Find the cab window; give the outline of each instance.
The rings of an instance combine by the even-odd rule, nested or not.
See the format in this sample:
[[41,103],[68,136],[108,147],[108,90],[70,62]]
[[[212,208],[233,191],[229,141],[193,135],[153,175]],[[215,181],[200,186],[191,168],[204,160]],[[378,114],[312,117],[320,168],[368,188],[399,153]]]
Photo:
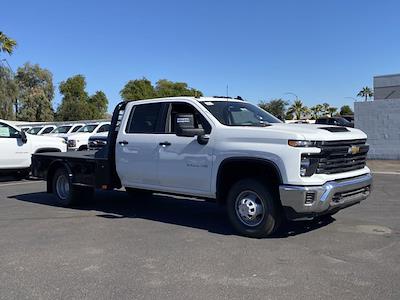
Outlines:
[[176,133],[175,124],[176,116],[179,114],[184,114],[186,113],[194,115],[195,127],[196,128],[204,129],[206,134],[211,134],[211,126],[201,113],[193,106],[187,103],[181,102],[176,102],[174,103],[170,103],[167,112],[165,127],[165,133]]
[[157,128],[158,122],[160,118],[161,112],[161,103],[149,103],[147,104],[142,104],[136,105],[132,108],[129,120],[126,129],[126,133],[157,133]]

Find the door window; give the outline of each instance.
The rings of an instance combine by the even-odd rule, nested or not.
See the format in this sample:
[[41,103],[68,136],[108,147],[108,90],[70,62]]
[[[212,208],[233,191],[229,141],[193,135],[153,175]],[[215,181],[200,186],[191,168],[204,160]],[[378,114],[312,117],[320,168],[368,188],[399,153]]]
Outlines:
[[0,124],[0,138],[16,138],[19,136],[19,132],[15,129],[5,124],[1,123]]
[[160,118],[161,108],[161,103],[151,103],[145,104],[135,105],[132,110],[129,121],[126,128],[126,133],[156,133],[157,129],[157,125]]
[[82,129],[82,125],[77,125],[79,126],[74,127],[72,131],[72,133],[77,132],[81,127]]
[[45,129],[44,129],[42,133],[43,134],[47,134],[51,132],[54,128],[55,127],[49,127]]
[[99,133],[104,132],[108,132],[110,127],[110,126],[109,124],[105,124],[101,126],[97,132]]
[[195,128],[205,129],[204,130],[206,134],[211,134],[211,126],[207,120],[204,117],[196,108],[191,105],[187,103],[181,102],[177,102],[175,103],[171,103],[169,107],[167,116],[166,120],[165,131],[167,133],[176,133],[175,124],[175,120],[177,115],[186,113],[194,115],[194,122]]

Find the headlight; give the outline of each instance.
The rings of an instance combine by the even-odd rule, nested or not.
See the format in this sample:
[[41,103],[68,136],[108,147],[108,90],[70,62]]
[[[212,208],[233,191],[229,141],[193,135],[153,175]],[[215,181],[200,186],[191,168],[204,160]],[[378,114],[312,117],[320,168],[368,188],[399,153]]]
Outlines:
[[314,158],[306,157],[308,156],[303,154],[301,157],[300,168],[300,176],[304,177],[308,177],[313,175],[315,173],[318,166],[318,159]]
[[288,140],[288,145],[294,147],[316,147],[317,145],[318,144],[314,141],[300,140]]

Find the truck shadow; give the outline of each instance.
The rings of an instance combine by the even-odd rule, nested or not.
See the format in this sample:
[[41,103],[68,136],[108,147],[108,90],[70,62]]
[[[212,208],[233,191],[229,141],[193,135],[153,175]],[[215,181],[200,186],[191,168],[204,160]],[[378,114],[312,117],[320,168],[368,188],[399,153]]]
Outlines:
[[[168,196],[157,194],[150,196],[144,197],[139,200],[130,198],[127,193],[120,191],[97,192],[96,193],[95,199],[83,201],[80,205],[72,207],[73,209],[100,212],[96,215],[102,218],[116,220],[126,218],[144,219],[159,222],[205,230],[213,233],[225,235],[236,235],[229,222],[225,209],[217,204],[189,198]],[[284,238],[317,230],[335,221],[333,217],[328,217],[319,220],[311,221],[286,222],[279,232],[270,238]],[[9,197],[21,201],[58,207],[53,195],[42,192],[33,193],[17,195]]]

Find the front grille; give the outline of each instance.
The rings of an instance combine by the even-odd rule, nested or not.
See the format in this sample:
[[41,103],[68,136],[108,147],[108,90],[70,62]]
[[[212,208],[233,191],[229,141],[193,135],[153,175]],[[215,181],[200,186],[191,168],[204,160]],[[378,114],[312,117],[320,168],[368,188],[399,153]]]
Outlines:
[[315,159],[317,164],[315,173],[320,174],[330,174],[341,173],[364,168],[366,164],[367,153],[369,149],[365,139],[359,139],[357,140],[326,141],[318,142],[318,146],[322,151],[318,154],[310,154],[306,156]]

